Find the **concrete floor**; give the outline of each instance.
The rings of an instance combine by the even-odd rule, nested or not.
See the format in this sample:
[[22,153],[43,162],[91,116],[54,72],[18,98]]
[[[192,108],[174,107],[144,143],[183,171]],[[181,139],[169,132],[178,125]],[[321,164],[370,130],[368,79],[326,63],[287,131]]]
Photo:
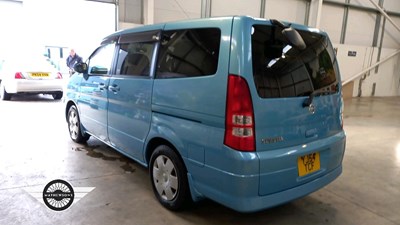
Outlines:
[[[176,213],[164,209],[156,200],[152,192],[147,169],[119,154],[100,142],[92,139],[85,145],[74,144],[69,138],[65,121],[63,117],[63,103],[46,96],[18,97],[11,102],[0,102],[0,224],[108,224],[219,224],[327,224],[400,225],[400,98],[367,98],[347,100],[345,104],[345,129],[347,133],[347,146],[344,162],[344,173],[335,181],[323,189],[296,201],[257,213],[247,214],[238,213],[211,201],[203,201],[182,212]],[[42,190],[47,183],[56,178],[67,180],[75,187],[95,187],[95,189],[65,211],[60,212],[52,211],[29,194],[29,190],[37,189]]]

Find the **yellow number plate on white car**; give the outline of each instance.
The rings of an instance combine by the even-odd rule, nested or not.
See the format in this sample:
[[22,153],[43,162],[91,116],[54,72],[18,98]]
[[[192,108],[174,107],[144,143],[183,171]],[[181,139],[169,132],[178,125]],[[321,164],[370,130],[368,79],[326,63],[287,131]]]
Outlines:
[[37,72],[35,73],[31,73],[31,76],[34,77],[49,77],[49,73],[43,73]]
[[299,176],[304,176],[308,174],[312,173],[319,170],[320,168],[320,156],[319,152],[315,152],[317,153],[313,153],[306,155],[298,157],[298,172]]

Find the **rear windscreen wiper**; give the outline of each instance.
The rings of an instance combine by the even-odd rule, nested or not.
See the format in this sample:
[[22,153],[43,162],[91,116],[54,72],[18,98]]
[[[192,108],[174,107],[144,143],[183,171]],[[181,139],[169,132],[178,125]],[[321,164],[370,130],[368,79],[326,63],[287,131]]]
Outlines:
[[312,92],[309,96],[303,103],[303,107],[309,107],[312,103],[313,99],[316,95],[325,94],[332,94],[337,93],[337,91],[331,90],[316,90]]

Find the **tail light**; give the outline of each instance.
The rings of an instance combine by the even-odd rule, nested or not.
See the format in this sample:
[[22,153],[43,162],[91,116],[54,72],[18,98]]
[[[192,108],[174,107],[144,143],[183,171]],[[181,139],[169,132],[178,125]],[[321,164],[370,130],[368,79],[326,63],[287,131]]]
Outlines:
[[57,72],[57,76],[56,79],[62,79],[63,78],[61,73],[59,72]]
[[16,72],[15,75],[15,79],[25,79],[25,78],[21,72]]
[[239,76],[235,75],[229,75],[228,79],[228,83],[226,109],[225,134],[224,140],[224,144],[234,149],[241,151],[255,151],[255,130],[253,106],[250,91],[246,80]]

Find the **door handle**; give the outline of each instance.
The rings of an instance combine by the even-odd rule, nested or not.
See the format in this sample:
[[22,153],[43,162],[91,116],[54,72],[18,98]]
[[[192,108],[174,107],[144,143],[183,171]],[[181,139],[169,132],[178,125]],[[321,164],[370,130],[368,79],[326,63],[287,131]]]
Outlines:
[[113,84],[115,85],[109,86],[108,90],[109,88],[109,91],[111,91],[115,93],[116,92],[120,91],[120,87],[119,89],[118,85],[117,85]]
[[99,83],[98,86],[100,90],[105,90],[107,88],[105,84],[103,83]]

